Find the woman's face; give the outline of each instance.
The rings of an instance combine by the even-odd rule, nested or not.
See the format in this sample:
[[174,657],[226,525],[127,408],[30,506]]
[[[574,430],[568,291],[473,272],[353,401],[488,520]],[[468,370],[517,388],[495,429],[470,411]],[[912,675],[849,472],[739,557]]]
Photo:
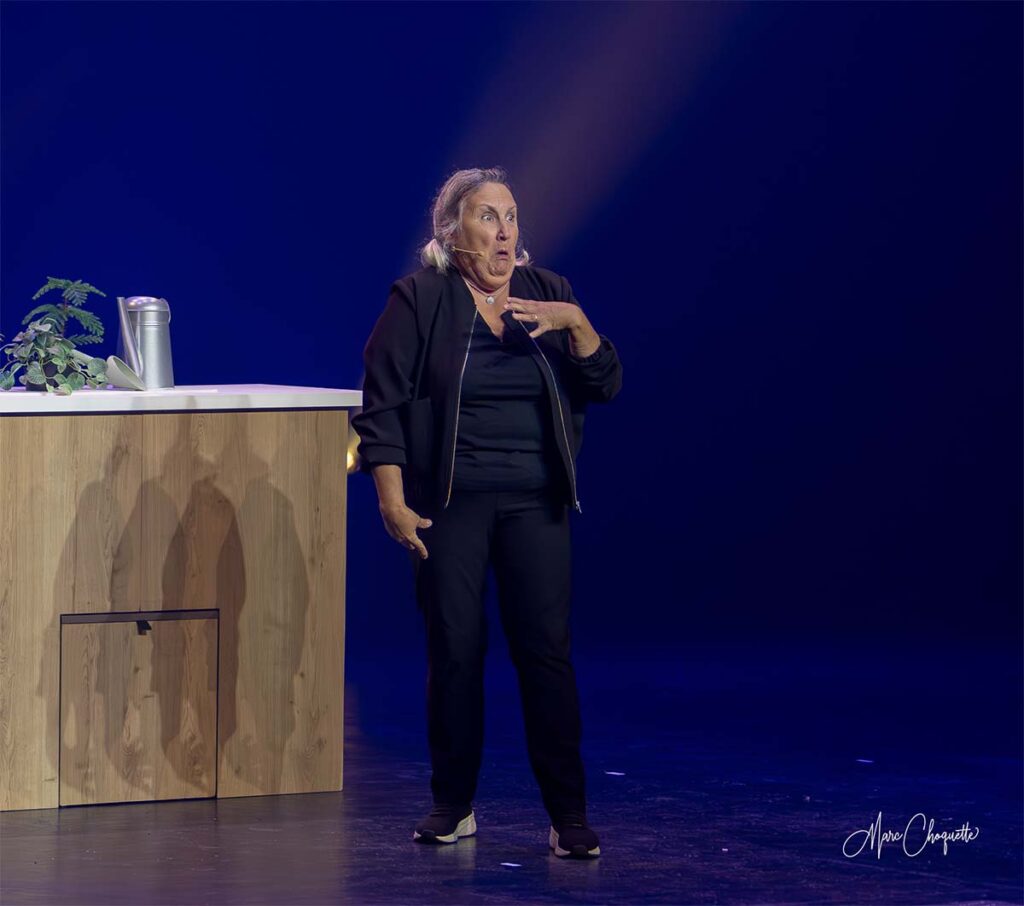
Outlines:
[[483,254],[475,255],[458,252],[454,253],[459,267],[482,285],[495,288],[502,286],[511,276],[515,260],[515,251],[518,239],[518,226],[515,200],[507,187],[497,183],[486,183],[466,197],[462,216],[460,233],[453,244],[460,248]]

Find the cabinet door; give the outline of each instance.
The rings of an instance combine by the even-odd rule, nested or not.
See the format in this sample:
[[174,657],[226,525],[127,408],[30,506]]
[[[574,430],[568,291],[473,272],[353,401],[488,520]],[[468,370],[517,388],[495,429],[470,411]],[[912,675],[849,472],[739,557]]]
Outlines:
[[64,615],[61,626],[60,788],[59,805],[69,805],[209,797],[216,796],[218,619],[216,611],[193,611],[180,614],[135,612],[88,615]]

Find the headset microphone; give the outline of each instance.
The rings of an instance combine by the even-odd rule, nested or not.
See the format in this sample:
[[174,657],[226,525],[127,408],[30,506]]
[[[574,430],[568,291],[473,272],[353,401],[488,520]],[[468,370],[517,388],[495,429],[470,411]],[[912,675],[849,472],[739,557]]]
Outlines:
[[477,251],[462,249],[457,247],[451,246],[452,250],[483,257],[487,257],[485,253]]

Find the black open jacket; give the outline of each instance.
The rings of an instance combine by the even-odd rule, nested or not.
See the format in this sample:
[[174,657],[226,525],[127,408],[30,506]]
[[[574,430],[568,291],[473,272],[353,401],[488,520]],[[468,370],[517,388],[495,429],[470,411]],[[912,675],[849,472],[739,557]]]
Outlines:
[[[406,503],[422,516],[433,514],[447,506],[451,493],[461,384],[476,318],[480,317],[468,287],[455,267],[442,276],[434,267],[426,267],[396,281],[364,349],[363,409],[351,421],[360,438],[358,453],[363,472],[383,463],[401,465]],[[580,360],[570,354],[568,330],[557,330],[528,339],[547,386],[555,435],[566,475],[562,487],[566,503],[581,513],[574,462],[582,442],[584,415],[588,402],[609,402],[620,390],[622,367],[616,349],[603,334],[598,351]],[[578,303],[566,279],[544,268],[515,266],[508,295],[520,298]],[[514,320],[508,312],[502,315],[509,328],[529,332],[536,324]],[[414,387],[421,367],[419,387]]]

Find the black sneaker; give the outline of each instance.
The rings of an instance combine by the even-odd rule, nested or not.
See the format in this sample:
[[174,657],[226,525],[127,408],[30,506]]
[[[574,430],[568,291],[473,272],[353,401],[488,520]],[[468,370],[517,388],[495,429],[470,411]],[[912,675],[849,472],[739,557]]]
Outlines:
[[477,830],[474,812],[470,806],[463,807],[440,804],[435,804],[429,815],[419,822],[413,834],[413,840],[422,843],[456,843],[459,837],[474,835]]
[[591,858],[599,856],[601,852],[597,835],[588,825],[585,816],[578,814],[569,814],[552,823],[549,833],[549,847],[554,850],[556,856],[560,857]]

